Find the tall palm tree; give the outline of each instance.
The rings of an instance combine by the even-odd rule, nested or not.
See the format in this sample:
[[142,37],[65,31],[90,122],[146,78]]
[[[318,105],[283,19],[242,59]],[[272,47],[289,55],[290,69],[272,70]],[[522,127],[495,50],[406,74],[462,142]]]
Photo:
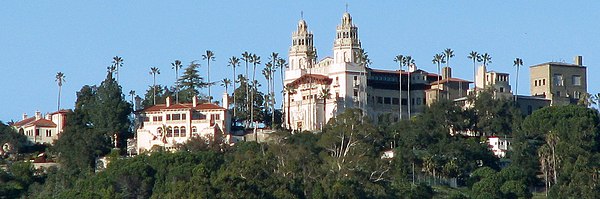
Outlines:
[[435,54],[433,57],[432,63],[435,64],[437,64],[437,70],[438,74],[437,76],[438,88],[436,89],[437,95],[437,99],[439,102],[439,94],[440,96],[439,89],[441,72],[441,68],[440,67],[442,63],[446,63],[445,59],[443,54]]
[[[252,76],[253,89],[251,93],[251,105],[250,109],[251,115],[251,121],[249,122],[254,122],[254,105],[255,101],[254,98],[254,94],[257,89],[257,82],[255,81],[256,67],[261,64],[260,58],[261,57],[255,54],[252,54],[250,61],[253,65],[253,78]],[[255,124],[254,127],[256,127]]]
[[[359,66],[365,67],[364,68],[364,72],[362,69],[361,72],[361,80],[363,75],[366,81],[366,69],[371,63],[371,61],[369,57],[368,58],[368,53],[363,49],[359,49],[359,50],[355,57],[355,62],[359,64]],[[365,115],[366,107],[367,106],[366,101],[367,101],[366,97],[366,89],[367,85],[365,80],[364,85],[361,81],[361,85],[359,85],[360,92],[359,93],[359,106],[362,112],[363,116]],[[365,103],[361,102],[363,97],[365,97]],[[361,122],[363,122],[363,117],[361,117]]]
[[[454,51],[452,49],[448,48],[444,50],[443,54],[445,58],[446,63],[446,67],[449,68],[449,62],[450,58],[454,57],[455,55],[454,56]],[[450,95],[449,96],[449,92],[447,92],[447,99],[449,99]],[[448,73],[447,73],[445,78],[449,78]],[[446,89],[447,91],[447,84],[445,84]]]
[[[246,80],[249,80],[248,70],[249,63],[250,63],[252,58],[252,54],[245,51],[241,56],[243,57],[241,58],[245,63],[245,76]],[[246,87],[246,111],[249,111],[250,109],[250,89],[249,84],[250,86],[249,82]],[[248,127],[248,124],[246,124],[246,127]]]
[[273,51],[270,57],[271,65],[269,72],[270,72],[270,92],[269,94],[271,98],[271,103],[270,105],[272,110],[271,115],[272,123],[270,124],[274,124],[275,114],[275,107],[274,109],[275,103],[275,93],[274,79],[275,73],[278,67],[278,62],[280,58],[279,59],[279,54]]
[[291,102],[291,98],[292,98],[295,93],[296,95],[296,90],[293,86],[289,85],[286,85],[284,90],[287,95],[287,108],[286,115],[287,113],[286,119],[288,127],[289,128],[291,128],[290,112]]
[[156,67],[152,67],[149,69],[151,69],[150,73],[153,77],[153,104],[156,105],[156,75],[159,74],[160,74],[160,70]]
[[130,94],[132,101],[131,99],[133,105],[134,104],[135,104],[134,100],[135,92],[134,90],[130,90],[129,92],[129,96]]
[[209,101],[213,100],[212,99],[211,90],[211,85],[213,84],[210,80],[210,61],[215,61],[215,57],[213,52],[210,50],[206,50],[206,54],[202,55],[203,60],[207,60],[207,75],[208,89],[208,93]]
[[58,71],[55,77],[55,81],[57,82],[58,86],[58,105],[57,109],[59,112],[60,108],[60,105],[61,91],[63,83],[64,81],[65,83],[65,77],[67,77],[63,74],[65,73],[59,72]]
[[[285,59],[281,58],[280,57],[277,61],[277,68],[279,68],[280,72],[281,83],[282,85],[282,90],[285,89],[284,80],[284,71],[287,67],[288,66]],[[281,109],[284,110],[283,103],[282,103]],[[282,97],[283,99],[283,96]]]
[[221,83],[222,84],[219,84],[225,88],[225,91],[228,95],[228,89],[229,85],[233,84],[232,83],[232,80],[228,79],[229,78],[225,78],[220,81]]
[[326,106],[327,100],[328,99],[331,97],[330,88],[328,87],[324,87],[323,89],[322,87],[319,98],[321,98],[323,101],[323,124],[321,125],[321,129],[323,129],[323,126],[326,125],[327,121],[327,110]]
[[518,93],[518,84],[519,74],[519,70],[520,66],[524,65],[523,64],[523,60],[520,58],[515,58],[514,63],[513,61],[513,66],[517,67],[516,68],[516,76],[515,93],[515,101],[516,101]]
[[[484,53],[481,57],[482,63],[483,61],[483,66],[486,67],[487,67],[487,64],[492,63],[492,59],[491,55],[487,54],[489,53]],[[485,80],[486,82],[486,71],[483,71],[483,88],[485,89],[486,84]]]
[[175,69],[176,77],[175,81],[176,103],[179,103],[179,88],[178,81],[179,77],[178,72],[182,67],[182,62],[180,60],[176,60],[172,63],[171,64],[173,69]]
[[399,65],[399,119],[402,120],[402,72],[404,56],[402,55],[396,55],[395,59],[394,57],[394,62],[398,63]]
[[[471,51],[467,57],[473,61],[473,80],[476,81],[476,62],[481,62],[481,56],[475,51]],[[474,87],[475,92],[477,88],[475,84]]]
[[[234,56],[233,55],[230,59],[229,57],[228,66],[231,66],[233,69],[233,87],[234,91],[232,93],[232,97],[234,101],[233,103],[234,105],[236,104],[235,101],[236,98],[235,97],[236,81],[235,80],[237,75],[236,74],[236,69],[239,65],[240,59]],[[236,115],[236,108],[234,108],[233,111],[233,116],[235,119]]]
[[[412,108],[411,106],[412,100],[410,94],[410,90],[411,82],[410,84],[411,76],[411,72],[409,68],[408,75],[408,113],[409,120],[411,117]],[[405,56],[403,62],[404,66],[405,66],[408,68],[415,64],[414,59],[413,60],[411,56]]]
[[265,100],[266,105],[268,105],[264,108],[268,111],[270,108],[272,112],[273,110],[271,106],[272,97],[271,94],[271,88],[272,72],[273,65],[269,62],[268,61],[265,65],[265,68],[261,71],[267,82],[268,95],[267,93],[266,95],[268,100]]
[[113,56],[113,60],[112,62],[114,67],[116,71],[117,77],[117,82],[119,82],[119,68],[122,67],[123,63],[123,59],[121,57],[117,56],[115,56],[114,58]]

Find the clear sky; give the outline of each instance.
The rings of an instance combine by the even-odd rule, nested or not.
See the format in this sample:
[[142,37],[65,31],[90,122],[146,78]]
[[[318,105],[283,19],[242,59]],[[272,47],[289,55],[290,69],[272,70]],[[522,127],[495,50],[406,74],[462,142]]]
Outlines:
[[[56,111],[58,88],[54,78],[58,71],[65,73],[61,108],[73,108],[77,91],[84,85],[99,85],[106,75],[106,69],[115,55],[123,57],[124,63],[120,76],[124,93],[134,90],[141,96],[152,82],[149,67],[159,67],[162,73],[156,78],[159,84],[173,85],[175,73],[169,64],[178,58],[186,64],[193,60],[201,60],[201,54],[210,49],[216,53],[216,61],[211,64],[211,81],[232,77],[232,70],[227,65],[227,59],[246,51],[260,55],[264,63],[271,51],[287,57],[291,34],[295,30],[302,10],[310,30],[314,33],[314,41],[320,57],[331,56],[335,31],[348,2],[348,10],[359,29],[359,36],[373,63],[372,67],[382,69],[397,69],[393,59],[396,54],[412,55],[420,69],[433,72],[437,70],[431,62],[432,56],[446,48],[452,48],[457,56],[450,61],[454,76],[472,80],[472,62],[465,57],[471,50],[490,53],[493,59],[488,69],[510,73],[513,90],[516,71],[512,64],[516,57],[522,58],[525,66],[520,69],[519,94],[529,94],[528,66],[550,61],[563,61],[571,63],[575,55],[582,55],[584,64],[588,67],[588,93],[600,93],[599,80],[590,77],[600,75],[600,11],[599,1],[351,1],[284,1],[278,0],[256,1],[4,1],[0,3],[0,83],[0,120],[6,122],[13,120],[18,121],[23,113],[31,115],[37,110],[44,113]],[[218,100],[224,89],[214,85],[212,93]],[[200,62],[202,75],[206,74],[205,62]],[[259,80],[265,82],[261,74]],[[280,85],[278,75],[276,85]]]

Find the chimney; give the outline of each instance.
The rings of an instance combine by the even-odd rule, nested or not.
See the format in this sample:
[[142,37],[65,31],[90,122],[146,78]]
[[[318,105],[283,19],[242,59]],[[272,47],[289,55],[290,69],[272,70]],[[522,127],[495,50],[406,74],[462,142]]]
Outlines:
[[452,77],[451,70],[451,68],[449,67],[443,67],[442,70],[442,79],[447,79]]
[[171,102],[170,96],[167,96],[165,100],[166,106],[166,107],[170,107],[170,100]]
[[45,117],[45,119],[49,120],[53,120],[51,118],[53,117],[49,114],[46,114]]
[[41,118],[41,112],[40,111],[36,111],[35,114],[35,116],[36,120],[42,119]]
[[583,59],[581,55],[577,55],[579,56],[575,56],[574,59],[574,64],[579,66],[583,66],[583,62],[582,59]]
[[192,98],[192,103],[193,107],[196,107],[197,105],[197,96],[194,95],[193,100]]
[[222,105],[225,109],[229,109],[229,99],[228,99],[229,97],[227,92],[224,92],[223,94]]
[[22,118],[23,116],[22,120],[23,120],[27,119],[28,115],[25,113],[23,113],[23,114]]

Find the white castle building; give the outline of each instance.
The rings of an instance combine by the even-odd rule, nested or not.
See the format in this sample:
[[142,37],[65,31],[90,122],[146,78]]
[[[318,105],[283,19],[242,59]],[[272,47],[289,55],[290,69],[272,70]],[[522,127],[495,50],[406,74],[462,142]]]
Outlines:
[[362,51],[357,26],[352,22],[352,18],[349,13],[343,13],[341,24],[336,27],[336,35],[333,47],[333,57],[326,57],[316,62],[317,49],[313,45],[313,34],[308,29],[307,23],[303,20],[299,21],[297,29],[292,35],[292,44],[289,51],[289,66],[285,72],[284,83],[286,87],[284,102],[284,126],[294,130],[320,130],[329,119],[343,112],[348,108],[359,108],[376,123],[384,120],[383,116],[390,120],[406,119],[412,115],[420,113],[426,105],[432,102],[428,98],[435,98],[439,95],[452,99],[465,96],[471,82],[451,77],[451,68],[445,68],[442,76],[417,69],[414,64],[407,70],[381,70],[365,67],[358,58]]
[[[228,142],[229,134],[230,119],[227,110],[228,106],[222,107],[216,104],[206,103],[202,104],[198,103],[195,97],[192,103],[179,103],[175,104],[171,103],[170,97],[167,97],[165,104],[157,104],[144,109],[139,112],[142,120],[141,124],[137,130],[136,139],[136,150],[138,154],[146,151],[150,151],[153,147],[163,148],[170,151],[175,150],[178,144],[182,144],[196,136],[200,136],[211,139],[222,139]],[[224,104],[228,104],[227,95],[224,93]]]
[[11,125],[19,133],[26,136],[31,144],[48,144],[52,145],[54,141],[58,139],[63,131],[66,124],[66,114],[71,110],[61,110],[52,113],[48,113],[44,115],[39,111],[36,111],[34,117],[28,117],[27,114],[23,114],[22,120],[15,123]]

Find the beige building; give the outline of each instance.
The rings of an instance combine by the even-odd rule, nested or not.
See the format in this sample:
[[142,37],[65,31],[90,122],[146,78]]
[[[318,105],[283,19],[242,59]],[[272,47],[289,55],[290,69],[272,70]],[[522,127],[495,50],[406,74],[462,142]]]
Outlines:
[[582,56],[576,56],[573,64],[557,62],[551,62],[530,66],[530,91],[532,96],[537,96],[551,100],[551,104],[553,105],[576,104],[583,94],[587,93],[587,85],[586,68],[583,64],[582,60]]
[[38,110],[33,117],[28,117],[28,114],[23,114],[22,120],[10,125],[15,129],[21,134],[25,135],[31,143],[38,144],[53,144],[54,141],[58,139],[64,128],[66,124],[66,115],[70,110],[61,110],[56,112],[50,113],[44,115]]
[[[353,22],[349,13],[344,13],[340,24],[336,28],[336,35],[333,44],[333,55],[317,61],[315,58],[318,50],[313,46],[313,34],[309,31],[306,21],[300,20],[297,26],[297,30],[292,33],[292,40],[289,52],[289,66],[285,71],[284,84],[294,89],[292,93],[286,93],[283,101],[284,107],[284,126],[294,130],[307,130],[311,131],[320,130],[328,120],[343,112],[348,108],[358,108],[364,110],[365,114],[376,122],[382,119],[395,121],[408,118],[422,112],[428,103],[426,91],[431,89],[431,83],[438,80],[439,75],[417,69],[416,65],[412,65],[406,70],[382,70],[366,67],[357,58],[362,50],[361,43],[358,34],[358,28]],[[469,86],[469,81],[452,78],[448,74],[448,79],[439,84],[448,83],[448,87],[435,88],[444,91],[451,91],[450,97],[460,96],[466,92]]]
[[[154,147],[161,147],[167,150],[174,150],[177,145],[184,143],[194,136],[202,136],[215,139],[224,139],[227,143],[229,136],[228,130],[230,125],[227,107],[222,107],[215,104],[206,103],[204,104],[199,104],[195,97],[192,103],[186,103],[172,104],[170,97],[167,97],[165,104],[159,104],[143,109],[139,114],[143,121],[137,130],[136,139],[136,151],[139,153],[151,150]],[[224,104],[227,104],[227,96],[225,93],[224,98]]]

